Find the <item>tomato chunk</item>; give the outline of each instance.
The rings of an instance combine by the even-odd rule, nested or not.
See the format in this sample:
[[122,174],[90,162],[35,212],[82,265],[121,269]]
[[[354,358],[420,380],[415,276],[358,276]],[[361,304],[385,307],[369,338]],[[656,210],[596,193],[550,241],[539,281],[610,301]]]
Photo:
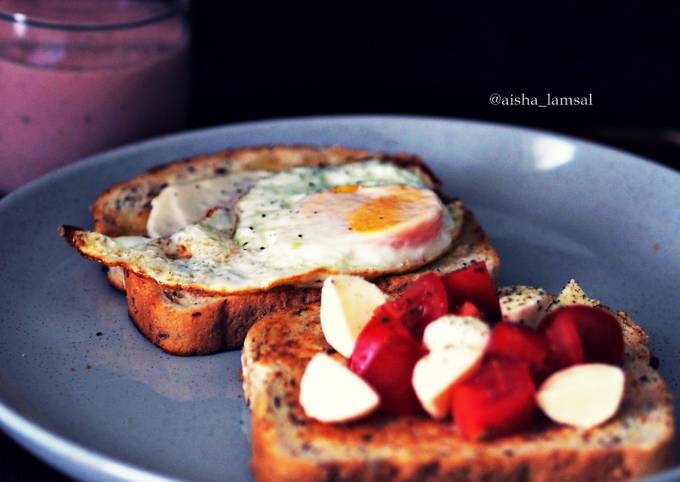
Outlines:
[[487,353],[491,355],[496,355],[521,361],[528,363],[533,375],[538,379],[547,374],[548,368],[548,346],[544,337],[539,333],[528,327],[513,323],[502,322],[495,325],[492,331],[487,348]]
[[443,277],[443,281],[449,298],[449,306],[453,309],[460,307],[467,301],[471,302],[481,310],[484,314],[486,319],[490,321],[495,321],[501,318],[500,304],[498,299],[496,287],[489,273],[485,262],[481,262],[471,264],[467,267],[449,274]]
[[349,368],[361,377],[379,393],[381,400],[381,407],[386,413],[394,415],[407,415],[420,413],[421,409],[411,382],[413,369],[417,361],[423,354],[421,344],[414,339],[411,333],[389,309],[387,303],[377,309],[373,317],[360,333],[350,360]]
[[417,361],[424,353],[421,342],[423,332],[427,324],[448,313],[448,296],[442,281],[437,274],[430,272],[419,277],[395,300],[389,301],[377,308],[372,318],[360,333],[350,360],[349,368],[366,380],[381,396],[381,407],[387,413],[395,415],[404,415],[420,413],[421,409],[411,382],[413,369]]
[[585,357],[583,343],[574,319],[569,316],[559,316],[559,310],[556,310],[545,317],[539,326],[539,330],[543,335],[547,342],[549,353],[549,361],[551,369],[555,371],[564,368],[577,364],[585,362]]
[[[580,340],[583,361],[590,362],[598,362],[619,365],[623,364],[624,346],[623,333],[620,325],[615,316],[601,309],[583,305],[572,305],[560,308],[548,314],[541,324],[541,328],[545,325],[547,330],[555,331],[554,325],[558,325],[558,331],[570,331],[569,336],[573,338],[573,331],[576,331]],[[567,325],[573,326],[573,328],[565,329]]]
[[475,305],[472,302],[466,301],[456,310],[455,314],[462,316],[469,316],[477,318],[481,320],[485,320],[484,313]]
[[417,278],[401,295],[398,299],[386,303],[387,309],[399,317],[404,324],[410,329],[416,339],[420,340],[427,324],[448,313],[449,309],[448,295],[441,278],[432,271]]
[[521,361],[498,357],[487,357],[476,373],[466,380],[452,388],[451,395],[452,411],[454,419],[464,437],[475,440],[510,434],[527,429],[532,425],[536,412],[536,405],[534,400],[535,388],[528,364]]

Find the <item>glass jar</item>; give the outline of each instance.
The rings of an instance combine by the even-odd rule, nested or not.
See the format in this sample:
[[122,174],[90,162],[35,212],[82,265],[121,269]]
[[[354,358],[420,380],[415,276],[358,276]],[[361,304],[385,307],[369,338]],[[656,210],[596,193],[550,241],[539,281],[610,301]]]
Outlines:
[[0,0],[0,193],[9,191],[44,173],[90,154],[138,139],[183,128],[186,122],[188,106],[188,32],[185,1],[125,0]]

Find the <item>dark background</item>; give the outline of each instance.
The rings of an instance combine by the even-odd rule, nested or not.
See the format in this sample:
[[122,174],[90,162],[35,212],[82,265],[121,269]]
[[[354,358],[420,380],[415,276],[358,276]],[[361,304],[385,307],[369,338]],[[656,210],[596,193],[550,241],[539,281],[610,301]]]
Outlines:
[[[680,32],[680,4],[663,6],[653,4],[593,2],[586,8],[566,3],[551,9],[548,4],[522,4],[515,2],[412,2],[384,7],[367,4],[336,3],[292,4],[288,2],[203,2],[194,2],[194,94],[190,123],[196,127],[252,119],[301,115],[344,113],[401,113],[472,118],[535,126],[582,136],[645,154],[678,167],[680,129],[680,74],[676,66]],[[554,96],[582,96],[592,92],[593,106],[539,108],[489,105],[491,93],[544,97],[547,92]]]
[[[193,31],[193,94],[190,123],[193,128],[238,121],[285,116],[352,113],[396,113],[475,118],[539,127],[581,136],[630,150],[680,169],[680,74],[676,68],[680,33],[680,3],[673,6],[616,2],[581,7],[567,3],[549,9],[549,4],[494,3],[490,2],[436,4],[420,1],[386,7],[320,2],[309,4],[250,2],[212,2],[195,0],[190,13]],[[63,480],[59,476],[0,434],[0,480]],[[489,101],[490,94],[536,96],[583,96],[592,93],[593,106],[564,107],[492,106]]]

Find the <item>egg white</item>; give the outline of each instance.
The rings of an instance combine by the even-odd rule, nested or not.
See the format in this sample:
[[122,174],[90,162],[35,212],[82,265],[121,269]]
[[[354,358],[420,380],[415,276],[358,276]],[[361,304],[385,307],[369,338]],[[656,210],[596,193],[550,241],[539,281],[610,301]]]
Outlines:
[[123,243],[99,233],[80,231],[74,235],[74,244],[84,255],[111,266],[122,266],[141,275],[150,277],[165,286],[199,290],[206,293],[224,294],[263,290],[282,284],[304,284],[317,281],[332,273],[362,274],[368,277],[414,269],[435,259],[447,250],[460,227],[460,219],[455,220],[444,206],[442,227],[436,239],[426,246],[396,248],[380,241],[381,232],[372,234],[348,233],[343,219],[327,215],[319,208],[318,219],[300,215],[298,206],[312,195],[343,186],[364,186],[371,193],[371,186],[410,186],[423,190],[430,188],[414,171],[375,160],[341,166],[325,167],[302,167],[260,178],[232,209],[214,209],[201,221],[184,227],[170,236],[151,239],[144,243]]

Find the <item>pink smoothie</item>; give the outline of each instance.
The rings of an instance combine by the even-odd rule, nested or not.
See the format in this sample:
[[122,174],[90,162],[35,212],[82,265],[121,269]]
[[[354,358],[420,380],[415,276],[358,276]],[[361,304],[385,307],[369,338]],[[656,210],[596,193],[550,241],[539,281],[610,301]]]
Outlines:
[[137,31],[131,36],[115,31],[79,35],[75,40],[70,32],[55,36],[53,31],[18,42],[8,38],[12,32],[0,31],[0,168],[0,192],[7,192],[44,173],[88,155],[141,138],[182,128],[185,123],[188,99],[187,46],[186,38],[177,38],[174,26],[166,28],[161,25],[150,39]]

